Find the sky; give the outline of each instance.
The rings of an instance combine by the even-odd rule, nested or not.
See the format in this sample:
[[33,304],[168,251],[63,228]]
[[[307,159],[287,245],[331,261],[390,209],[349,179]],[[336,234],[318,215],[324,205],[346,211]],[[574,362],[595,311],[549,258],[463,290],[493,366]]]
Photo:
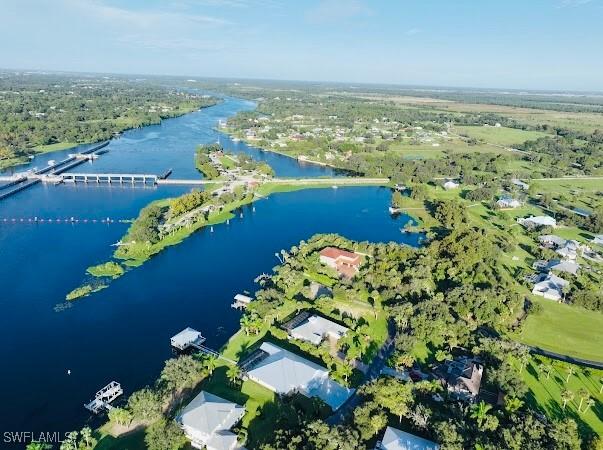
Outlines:
[[192,77],[218,77],[378,83],[409,85],[483,87],[525,89],[603,91],[603,0],[172,0],[0,0],[0,68],[58,71],[177,75]]

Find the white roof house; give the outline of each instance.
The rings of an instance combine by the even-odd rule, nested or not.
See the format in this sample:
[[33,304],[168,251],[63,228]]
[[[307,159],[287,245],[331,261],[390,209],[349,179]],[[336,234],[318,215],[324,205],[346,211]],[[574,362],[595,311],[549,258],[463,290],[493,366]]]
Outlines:
[[457,188],[461,185],[460,184],[452,180],[447,180],[443,185],[444,189],[448,190]]
[[576,275],[580,267],[579,264],[572,261],[552,260],[547,263],[546,269],[560,272],[564,272]]
[[308,397],[319,397],[335,410],[339,408],[351,395],[354,390],[346,388],[329,379],[329,373],[327,369],[302,357],[265,341],[259,348],[267,355],[247,372],[247,377],[278,394],[284,395],[289,393],[298,392]]
[[290,330],[290,336],[293,338],[310,342],[318,346],[326,337],[337,340],[346,334],[349,329],[320,316],[313,315],[307,319],[298,326]]
[[414,435],[388,426],[381,441],[377,443],[376,450],[438,450],[439,446],[435,443],[426,439]]
[[514,178],[515,179],[511,179],[511,183],[517,186],[523,190],[525,190],[529,189],[529,184],[526,183],[518,179]]
[[603,234],[599,234],[601,235],[597,235],[593,238],[592,242],[595,244],[603,245]]
[[508,197],[502,197],[496,202],[498,207],[501,208],[516,208],[520,206],[523,204],[519,200]]
[[177,418],[187,438],[191,441],[191,445],[196,448],[211,450],[233,450],[242,448],[237,441],[237,435],[230,430],[245,414],[244,407],[202,390],[184,409]]
[[567,241],[567,240],[561,237],[554,235],[540,235],[539,238],[540,243],[546,246],[557,247],[561,247],[565,245]]
[[536,228],[545,226],[556,227],[556,221],[553,217],[547,216],[533,216],[529,217],[516,219],[518,223],[526,227]]
[[568,240],[564,245],[555,251],[565,259],[574,260],[577,258],[578,251],[580,250],[581,246],[579,242],[575,240]]
[[550,273],[541,281],[535,284],[533,288],[532,293],[535,295],[541,296],[547,299],[559,301],[563,298],[563,288],[569,285],[569,282],[551,273]]

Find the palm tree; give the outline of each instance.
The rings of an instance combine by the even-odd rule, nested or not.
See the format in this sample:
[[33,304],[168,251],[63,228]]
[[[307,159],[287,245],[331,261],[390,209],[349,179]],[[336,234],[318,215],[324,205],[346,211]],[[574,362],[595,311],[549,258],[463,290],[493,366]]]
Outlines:
[[578,395],[580,399],[579,408],[578,406],[578,411],[581,412],[581,410],[583,403],[585,399],[589,398],[590,394],[585,388],[581,388],[578,392]]
[[472,418],[476,419],[477,425],[478,423],[478,428],[481,428],[485,420],[488,413],[492,408],[492,406],[486,403],[482,400],[477,404],[472,406],[472,410],[470,416]]
[[204,356],[203,360],[203,364],[204,368],[208,371],[210,375],[212,375],[218,363],[218,357],[212,354],[208,354]]
[[342,364],[339,364],[337,368],[337,372],[341,375],[343,379],[347,382],[349,377],[352,375],[353,371],[352,367],[346,363]]
[[539,366],[540,371],[546,373],[546,378],[549,379],[550,377],[550,373],[552,369],[552,366],[549,364],[545,363],[541,363]]
[[585,412],[591,407],[595,405],[595,400],[591,397],[589,397],[586,401],[586,406],[583,412]]
[[576,370],[574,366],[573,365],[569,365],[566,370],[568,374],[565,382],[567,383],[569,381],[570,377],[576,373]]
[[237,365],[233,365],[228,368],[226,375],[232,385],[236,384],[239,379],[241,375],[241,370]]
[[565,389],[561,394],[561,398],[563,402],[563,408],[564,410],[568,402],[572,401],[574,397],[574,393],[572,391]]

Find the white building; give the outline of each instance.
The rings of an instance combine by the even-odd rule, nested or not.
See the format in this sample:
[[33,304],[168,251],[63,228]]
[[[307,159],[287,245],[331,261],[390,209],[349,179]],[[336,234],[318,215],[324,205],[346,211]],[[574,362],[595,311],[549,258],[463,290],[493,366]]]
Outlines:
[[538,228],[547,226],[554,227],[557,225],[556,221],[553,217],[547,216],[532,216],[525,218],[518,218],[517,222],[527,228]]
[[439,446],[435,443],[431,441],[397,429],[392,427],[387,427],[383,437],[381,441],[377,443],[375,450],[438,450]]
[[327,337],[334,340],[338,340],[346,334],[349,329],[325,318],[319,316],[313,315],[304,320],[301,324],[290,330],[289,334],[292,338],[310,342],[315,345],[318,345]]
[[568,286],[569,282],[551,273],[550,273],[541,281],[535,284],[533,288],[532,293],[535,295],[541,296],[547,299],[559,301],[563,298],[563,291],[564,287]]
[[502,209],[515,208],[520,207],[522,203],[519,200],[508,197],[501,197],[497,202],[497,206]]
[[186,436],[191,442],[192,446],[199,449],[216,450],[229,450],[242,449],[237,440],[237,435],[229,430],[242,418],[245,413],[244,407],[202,390],[184,409],[177,418]]
[[449,190],[453,189],[457,189],[460,185],[460,184],[452,180],[447,180],[443,185],[444,189]]
[[334,410],[338,409],[352,394],[355,390],[346,388],[329,378],[329,373],[327,369],[302,357],[268,342],[263,342],[259,349],[266,354],[247,372],[248,378],[280,395],[284,395],[297,392],[308,397],[317,397],[322,399]]

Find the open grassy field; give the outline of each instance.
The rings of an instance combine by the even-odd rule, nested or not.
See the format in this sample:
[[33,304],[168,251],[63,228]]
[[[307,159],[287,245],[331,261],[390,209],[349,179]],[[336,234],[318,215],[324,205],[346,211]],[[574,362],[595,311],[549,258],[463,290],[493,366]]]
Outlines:
[[545,124],[553,127],[557,126],[584,132],[592,132],[603,127],[603,116],[597,113],[573,112],[566,112],[501,105],[474,103],[466,103],[440,99],[406,96],[397,96],[355,93],[354,96],[383,101],[389,101],[410,107],[432,108],[439,111],[466,113],[495,113],[510,117],[522,123],[533,125]]
[[[555,361],[542,357],[531,357],[528,365],[522,372],[522,377],[529,387],[528,402],[531,406],[540,409],[551,418],[558,419],[570,417],[575,420],[584,435],[603,434],[603,396],[601,390],[603,371],[599,370],[582,368],[578,366],[572,366],[576,373],[568,377],[568,364]],[[581,411],[577,411],[581,402],[580,393],[583,388],[596,403],[592,406],[586,409],[586,398],[582,403]],[[568,403],[563,411],[562,393],[565,389],[574,393],[574,399]],[[541,364],[551,367],[549,372],[540,368]]]
[[61,142],[59,143],[52,144],[46,145],[42,145],[35,147],[36,152],[39,153],[43,153],[62,150],[72,148],[78,145],[77,143],[65,142]]
[[468,126],[457,126],[453,128],[459,134],[468,136],[477,140],[493,144],[507,146],[519,145],[528,140],[534,140],[548,135],[546,133],[531,131],[526,131],[512,128],[502,127]]
[[578,307],[561,304],[534,296],[533,300],[542,306],[542,311],[528,316],[520,331],[514,337],[526,344],[559,353],[586,359],[603,362],[603,314]]

